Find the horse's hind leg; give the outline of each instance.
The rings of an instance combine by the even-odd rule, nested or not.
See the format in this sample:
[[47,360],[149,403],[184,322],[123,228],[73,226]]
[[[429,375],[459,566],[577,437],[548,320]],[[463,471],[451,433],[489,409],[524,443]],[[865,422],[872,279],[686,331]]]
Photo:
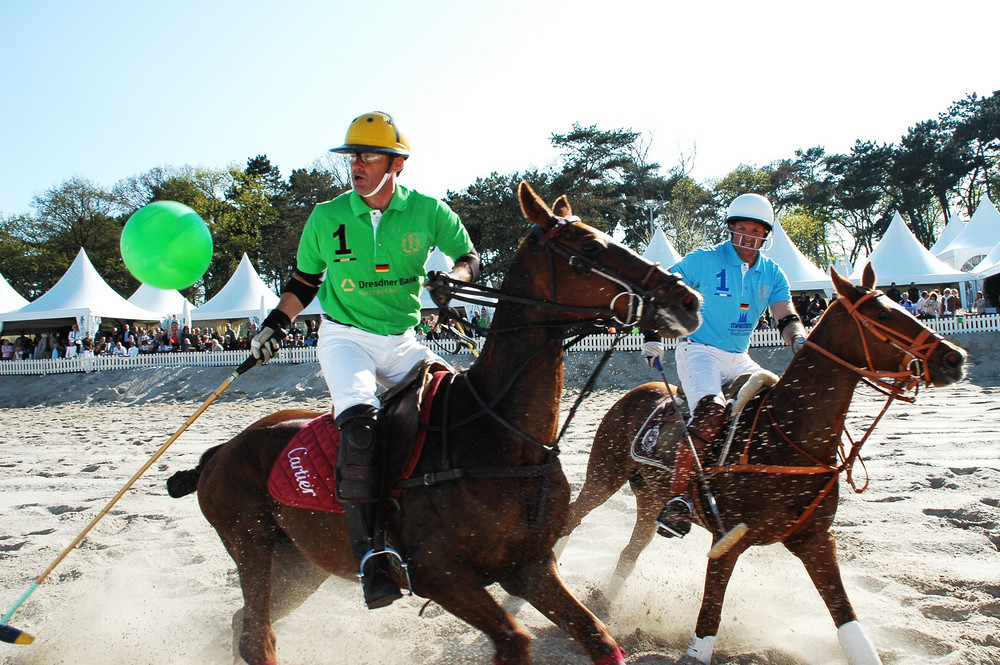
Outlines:
[[837,627],[839,641],[850,665],[881,665],[881,660],[869,638],[858,622],[857,618],[844,587],[836,554],[835,540],[832,534],[826,531],[801,540],[790,539],[784,546],[802,561],[812,581],[826,604]]
[[[271,566],[272,574],[271,597],[271,621],[277,621],[299,607],[331,575],[328,571],[309,562],[288,539],[279,536],[274,543]],[[240,651],[247,613],[245,606],[234,614],[232,623],[233,631],[233,647],[234,663],[241,663]]]
[[501,581],[501,585],[510,593],[524,598],[551,621],[568,632],[594,662],[603,665],[624,665],[624,651],[620,649],[603,623],[599,620],[571,594],[560,577],[554,556],[549,556],[543,561],[526,566],[518,571],[516,577]]

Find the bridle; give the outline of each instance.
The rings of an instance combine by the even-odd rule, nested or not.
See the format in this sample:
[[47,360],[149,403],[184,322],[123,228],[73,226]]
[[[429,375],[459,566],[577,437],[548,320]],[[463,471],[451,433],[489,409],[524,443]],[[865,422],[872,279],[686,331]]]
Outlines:
[[[869,485],[868,477],[859,489],[853,477],[853,466],[859,459],[864,469],[864,462],[859,452],[895,398],[911,404],[915,399],[921,382],[931,383],[929,359],[944,340],[940,335],[926,327],[914,338],[893,329],[860,311],[860,306],[868,300],[882,295],[882,291],[872,290],[851,303],[845,298],[839,298],[831,308],[841,303],[855,323],[864,351],[866,367],[858,367],[808,339],[805,345],[860,376],[862,381],[887,397],[886,403],[858,441],[854,441],[845,428],[841,430],[852,446],[847,454],[841,440],[838,453],[841,463],[836,465],[825,463],[800,447],[780,428],[769,403],[771,390],[760,401],[738,463],[708,467],[709,473],[756,473],[786,475],[830,474],[830,479],[796,521],[775,542],[783,541],[803,525],[835,486],[841,472],[846,472],[847,482],[856,493],[863,493]],[[783,442],[811,461],[811,465],[792,466],[791,465],[749,464],[749,449],[765,412],[770,427]],[[899,369],[894,371],[876,370],[865,331],[904,354]]]
[[[834,304],[842,304],[856,324],[865,356],[866,367],[858,367],[844,360],[835,354],[807,339],[806,345],[860,376],[865,383],[890,398],[912,403],[916,398],[921,381],[931,383],[929,360],[944,338],[925,326],[916,337],[911,337],[891,328],[860,311],[860,306],[868,300],[884,295],[878,290],[872,290],[851,303],[840,297]],[[868,339],[864,334],[866,330],[880,341],[888,344],[903,354],[899,369],[894,371],[875,370]]]

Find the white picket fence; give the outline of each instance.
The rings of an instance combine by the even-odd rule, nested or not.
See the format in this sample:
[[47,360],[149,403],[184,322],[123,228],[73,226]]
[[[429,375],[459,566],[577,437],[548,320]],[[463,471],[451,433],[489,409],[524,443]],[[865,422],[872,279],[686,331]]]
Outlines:
[[[246,359],[248,351],[141,354],[133,357],[104,354],[88,358],[0,361],[0,375],[40,375],[64,373],[119,370],[140,367],[177,367],[184,366],[205,367],[216,366],[237,367]],[[1000,314],[982,315],[924,321],[932,328],[947,337],[962,334],[1000,332]],[[317,362],[315,347],[283,349],[272,362],[290,364],[312,363]],[[607,334],[589,336],[570,348],[570,352],[590,352],[607,350],[616,336]],[[453,339],[423,341],[428,348],[446,357],[450,354],[472,354],[470,349]],[[780,346],[785,344],[776,330],[763,330],[752,333],[751,347],[767,347]],[[643,341],[642,334],[629,334],[620,340],[616,348],[621,351],[638,351]],[[666,348],[671,349],[676,346],[676,340],[666,340]],[[480,337],[477,341],[477,352],[481,350],[484,339]]]

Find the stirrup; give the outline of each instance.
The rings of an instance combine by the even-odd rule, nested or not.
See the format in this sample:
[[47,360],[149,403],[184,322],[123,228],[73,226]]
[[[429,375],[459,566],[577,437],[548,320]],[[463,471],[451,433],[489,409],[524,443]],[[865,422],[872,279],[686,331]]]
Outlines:
[[407,587],[405,596],[413,596],[412,587],[408,565],[397,551],[390,547],[386,547],[378,552],[371,548],[361,559],[357,576],[358,581],[362,584],[362,589],[364,588],[365,574],[365,566],[370,560],[380,556],[387,556],[391,559],[394,558],[398,563],[403,572]]
[[657,534],[669,538],[675,537],[682,538],[690,532],[693,510],[689,501],[681,495],[669,500],[661,511],[656,520]]

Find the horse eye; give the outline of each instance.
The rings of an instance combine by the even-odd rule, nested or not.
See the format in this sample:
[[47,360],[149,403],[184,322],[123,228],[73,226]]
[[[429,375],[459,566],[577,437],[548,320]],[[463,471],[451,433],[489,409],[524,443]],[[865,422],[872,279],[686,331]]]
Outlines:
[[601,253],[605,249],[605,245],[597,240],[592,239],[584,242],[581,246],[581,252],[588,257],[595,257]]
[[889,310],[884,310],[880,311],[877,318],[880,320],[886,320],[890,318],[891,314]]

